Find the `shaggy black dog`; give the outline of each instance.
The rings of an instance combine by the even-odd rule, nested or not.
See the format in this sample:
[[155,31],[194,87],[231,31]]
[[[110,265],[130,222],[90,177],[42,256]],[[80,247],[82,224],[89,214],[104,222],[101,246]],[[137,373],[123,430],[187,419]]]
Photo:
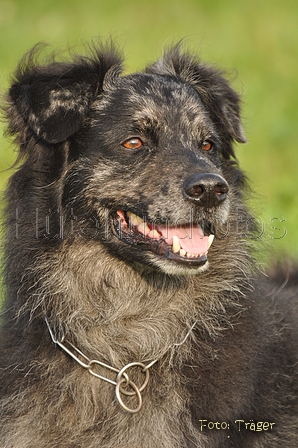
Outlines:
[[121,59],[112,46],[108,48],[90,48],[88,55],[63,62],[52,60],[43,65],[37,62],[37,48],[20,63],[6,98],[5,110],[9,121],[8,129],[19,147],[18,168],[11,178],[6,196],[5,249],[5,268],[6,302],[2,317],[0,351],[0,448],[136,448],[295,447],[298,437],[297,275],[288,269],[269,276],[256,275],[252,243],[257,226],[245,205],[246,181],[237,164],[232,145],[234,140],[245,142],[239,114],[239,98],[219,71],[175,47],[143,72],[121,77]]

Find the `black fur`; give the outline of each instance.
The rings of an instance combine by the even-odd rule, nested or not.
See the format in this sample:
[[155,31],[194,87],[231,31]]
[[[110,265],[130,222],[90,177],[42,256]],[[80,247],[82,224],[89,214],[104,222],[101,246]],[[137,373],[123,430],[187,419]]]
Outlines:
[[[51,61],[44,65],[37,62],[38,47],[32,50],[20,64],[7,95],[5,108],[9,131],[19,147],[18,168],[11,178],[6,194],[4,278],[6,289],[0,345],[0,439],[2,448],[156,447],[161,448],[214,447],[294,447],[298,436],[297,272],[289,268],[278,269],[267,276],[257,273],[254,257],[257,224],[245,205],[246,182],[235,157],[232,141],[245,142],[240,116],[240,100],[221,72],[175,47],[142,73],[121,76],[122,59],[114,47],[89,48],[89,54],[66,62]],[[143,405],[138,413],[130,414],[117,401],[113,385],[93,376],[52,342],[50,330],[55,338],[72,344],[88,357],[120,369],[131,362],[153,363],[149,369],[149,382],[142,393]],[[180,250],[176,251],[164,233],[166,228],[178,238]],[[140,388],[145,373],[130,370],[128,374]],[[93,364],[92,370],[115,380],[115,375]],[[136,408],[136,396],[122,396],[129,408]],[[205,244],[211,233],[216,236],[207,254]],[[149,225],[137,230],[136,220],[142,218]],[[180,232],[195,232],[184,238]],[[158,231],[158,242],[152,232]]]

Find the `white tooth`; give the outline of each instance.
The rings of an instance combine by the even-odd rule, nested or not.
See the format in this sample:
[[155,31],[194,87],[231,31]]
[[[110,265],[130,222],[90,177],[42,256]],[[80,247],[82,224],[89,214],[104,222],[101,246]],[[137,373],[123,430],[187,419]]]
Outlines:
[[210,234],[208,237],[208,249],[209,249],[214,239],[214,235]]
[[195,258],[200,257],[198,256],[200,255],[196,254],[191,253],[190,256],[191,254],[191,258]]
[[175,253],[179,252],[180,248],[181,248],[179,238],[177,236],[173,236],[173,240],[172,247],[173,252]]
[[127,212],[127,216],[130,218],[132,225],[138,226],[136,225],[141,224],[143,223],[143,219],[131,212]]
[[150,229],[146,223],[145,222],[141,222],[143,223],[138,224],[137,229],[141,234],[142,232],[142,234],[147,236],[149,234],[150,230]]
[[193,254],[189,253],[188,252],[186,256],[189,258],[193,258]]
[[184,249],[180,249],[179,254],[181,256],[185,256],[186,255],[186,251]]
[[155,230],[151,230],[148,235],[149,238],[155,239],[159,239],[161,235],[160,234],[157,230],[153,229]]

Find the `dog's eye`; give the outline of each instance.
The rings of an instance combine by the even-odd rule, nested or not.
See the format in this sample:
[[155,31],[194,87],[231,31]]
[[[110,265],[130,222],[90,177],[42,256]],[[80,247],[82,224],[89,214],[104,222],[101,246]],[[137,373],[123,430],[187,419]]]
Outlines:
[[208,141],[204,141],[201,146],[201,149],[205,151],[209,151],[211,150],[213,146],[212,142]]
[[135,137],[135,138],[128,139],[128,140],[123,143],[123,146],[127,149],[138,149],[142,147],[143,143],[140,139]]

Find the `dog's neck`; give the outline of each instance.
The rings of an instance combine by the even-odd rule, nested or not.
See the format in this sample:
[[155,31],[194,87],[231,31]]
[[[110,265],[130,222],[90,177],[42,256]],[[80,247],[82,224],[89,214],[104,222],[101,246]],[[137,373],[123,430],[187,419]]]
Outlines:
[[[46,316],[44,317],[53,343],[58,346],[83,368],[87,370],[92,375],[100,380],[105,381],[115,386],[115,392],[119,405],[127,412],[133,414],[139,412],[142,406],[142,397],[141,393],[147,386],[149,382],[149,371],[151,367],[159,361],[159,359],[155,359],[148,363],[144,363],[139,361],[133,361],[119,369],[96,359],[90,359],[80,350],[70,342],[66,340],[63,331],[61,335],[57,337],[54,336],[53,332]],[[139,368],[144,376],[144,382],[139,387],[129,378],[129,370],[135,368]],[[122,395],[136,395],[138,402],[137,407],[133,408],[127,406],[122,399]],[[197,319],[188,330],[186,334],[180,342],[174,343],[172,348],[181,346],[186,342],[197,323]],[[115,380],[111,379],[96,371],[99,367],[104,371],[114,372]]]

